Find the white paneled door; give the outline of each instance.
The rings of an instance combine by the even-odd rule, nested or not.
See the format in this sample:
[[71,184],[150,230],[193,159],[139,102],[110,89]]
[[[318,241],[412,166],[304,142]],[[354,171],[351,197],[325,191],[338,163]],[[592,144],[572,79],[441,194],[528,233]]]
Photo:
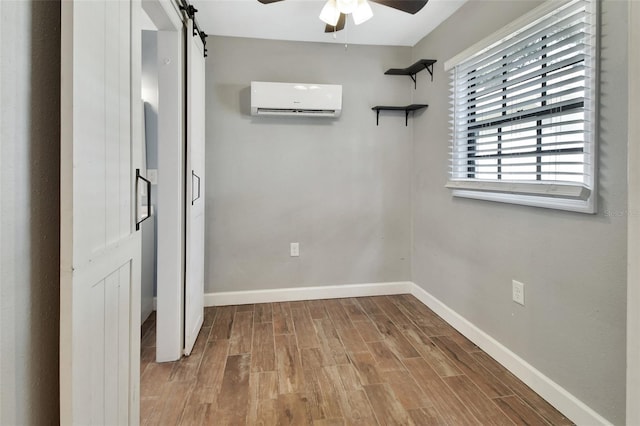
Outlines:
[[136,232],[136,166],[140,156],[132,147],[132,9],[137,2],[106,0],[63,0],[61,8],[61,245],[60,382],[61,424],[96,425],[138,424],[139,350],[140,232]]
[[194,345],[203,322],[204,312],[204,267],[205,199],[204,195],[205,183],[205,67],[204,46],[200,36],[194,33],[193,21],[188,19],[186,32],[187,42],[187,163],[186,169],[189,174],[187,178],[186,239],[185,312],[185,343],[184,354],[189,355]]

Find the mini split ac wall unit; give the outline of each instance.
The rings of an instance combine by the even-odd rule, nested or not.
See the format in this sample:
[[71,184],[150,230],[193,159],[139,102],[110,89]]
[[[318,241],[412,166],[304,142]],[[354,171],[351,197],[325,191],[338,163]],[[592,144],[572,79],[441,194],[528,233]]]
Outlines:
[[291,116],[314,117],[339,117],[342,109],[342,85],[336,85],[291,83],[258,82],[251,82],[251,114],[257,116]]

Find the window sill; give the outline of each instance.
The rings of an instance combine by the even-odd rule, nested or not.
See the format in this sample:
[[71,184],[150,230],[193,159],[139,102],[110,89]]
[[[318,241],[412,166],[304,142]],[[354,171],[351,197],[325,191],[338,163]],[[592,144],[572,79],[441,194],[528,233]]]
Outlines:
[[531,206],[593,214],[596,213],[595,203],[590,189],[582,185],[547,183],[528,183],[508,181],[500,182],[489,182],[466,180],[452,180],[447,182],[446,187],[452,189],[452,196],[460,197]]

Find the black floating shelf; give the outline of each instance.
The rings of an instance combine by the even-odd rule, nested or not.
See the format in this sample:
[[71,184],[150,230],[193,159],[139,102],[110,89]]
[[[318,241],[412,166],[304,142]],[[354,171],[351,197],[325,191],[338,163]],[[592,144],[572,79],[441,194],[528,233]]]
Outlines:
[[409,76],[414,82],[414,88],[417,88],[417,81],[416,77],[417,73],[425,69],[428,71],[431,76],[431,81],[433,81],[433,65],[438,61],[431,59],[422,59],[408,67],[403,69],[399,69],[393,68],[386,71],[384,75],[405,75]]
[[371,109],[376,111],[376,124],[379,125],[379,115],[381,110],[390,111],[405,111],[405,126],[409,125],[408,124],[408,118],[409,112],[424,109],[429,106],[426,104],[413,104],[405,106],[376,106]]

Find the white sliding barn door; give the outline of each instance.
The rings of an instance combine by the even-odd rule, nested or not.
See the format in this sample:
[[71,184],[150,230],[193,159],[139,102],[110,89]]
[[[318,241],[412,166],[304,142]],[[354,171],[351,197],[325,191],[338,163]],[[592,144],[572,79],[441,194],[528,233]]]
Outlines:
[[131,79],[132,71],[132,11],[137,2],[106,0],[63,0],[61,14],[61,257],[60,330],[60,423],[66,425],[121,425],[138,423],[139,349],[140,233],[136,231],[135,166],[140,159],[138,153],[132,149]]
[[204,267],[205,199],[204,195],[205,183],[205,67],[204,46],[199,36],[194,36],[193,22],[190,18],[187,23],[187,53],[186,57],[187,61],[187,174],[186,241],[185,308],[185,355],[190,355],[203,322],[204,312]]

